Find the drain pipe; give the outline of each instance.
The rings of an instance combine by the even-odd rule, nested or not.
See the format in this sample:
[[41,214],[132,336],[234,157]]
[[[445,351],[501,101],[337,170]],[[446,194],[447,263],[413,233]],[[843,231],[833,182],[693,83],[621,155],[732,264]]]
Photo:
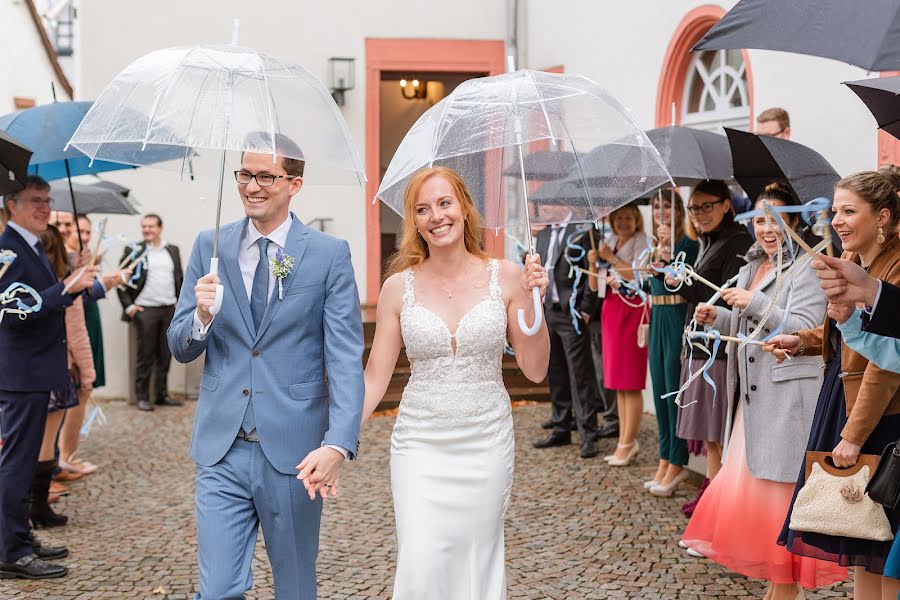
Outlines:
[[519,62],[518,58],[519,54],[518,48],[519,36],[519,18],[520,0],[507,0],[507,20],[506,57],[506,68],[507,72],[511,72],[515,70],[519,67]]

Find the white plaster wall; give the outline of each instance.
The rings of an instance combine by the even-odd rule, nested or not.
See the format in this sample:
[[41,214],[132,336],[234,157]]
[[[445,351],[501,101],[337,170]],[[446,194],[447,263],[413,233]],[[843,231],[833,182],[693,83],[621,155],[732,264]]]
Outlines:
[[[343,112],[363,164],[365,160],[365,41],[366,37],[486,39],[505,38],[505,3],[501,1],[462,0],[449,4],[432,0],[393,0],[387,3],[356,0],[329,3],[302,1],[259,0],[254,2],[199,0],[184,1],[124,2],[120,0],[90,0],[79,3],[78,99],[93,99],[126,64],[149,52],[166,47],[230,42],[233,17],[241,20],[240,43],[305,66],[325,82],[328,57],[355,57],[356,88],[347,93]],[[180,182],[170,173],[146,169],[139,171],[110,173],[109,178],[130,186],[143,203],[143,209],[160,213],[165,221],[165,238],[181,247],[185,262],[197,232],[213,225],[213,200],[216,190],[215,173],[193,182]],[[365,200],[363,190],[352,186],[306,186],[291,206],[303,221],[319,216],[333,218],[325,230],[350,242],[359,290],[365,290]],[[109,396],[125,396],[128,392],[126,326],[120,322],[118,300],[101,303],[107,358],[107,387],[97,392]],[[173,390],[196,391],[198,364],[188,368],[173,363],[168,386]],[[240,218],[242,213],[234,185],[225,184],[223,222]],[[139,217],[110,219],[110,227],[135,239],[139,233]],[[230,162],[226,171],[235,169]]]
[[15,108],[13,97],[33,98],[39,104],[52,102],[51,81],[56,85],[58,98],[63,101],[68,99],[53,70],[52,65],[44,49],[39,35],[25,3],[20,0],[0,0],[0,40],[4,40],[3,49],[0,53],[0,115],[12,112]]

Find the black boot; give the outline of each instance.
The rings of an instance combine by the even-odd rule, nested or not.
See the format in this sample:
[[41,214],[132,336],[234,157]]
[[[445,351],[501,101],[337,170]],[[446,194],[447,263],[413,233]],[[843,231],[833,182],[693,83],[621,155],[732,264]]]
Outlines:
[[63,526],[67,524],[68,517],[55,513],[48,503],[49,488],[53,472],[56,466],[56,460],[40,461],[31,488],[31,499],[30,518],[34,528]]

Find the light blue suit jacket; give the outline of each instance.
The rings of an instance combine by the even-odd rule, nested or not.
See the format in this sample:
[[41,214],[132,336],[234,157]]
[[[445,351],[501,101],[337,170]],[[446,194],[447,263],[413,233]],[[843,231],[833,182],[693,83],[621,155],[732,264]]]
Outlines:
[[238,263],[239,245],[248,219],[224,225],[220,231],[219,276],[225,292],[223,305],[204,340],[193,339],[191,332],[196,305],[194,285],[207,272],[212,252],[213,231],[201,232],[194,244],[175,314],[168,330],[168,343],[174,357],[185,364],[206,353],[191,442],[191,458],[203,467],[218,464],[234,442],[251,397],[259,440],[267,460],[283,474],[296,474],[296,466],[308,453],[323,443],[343,447],[356,455],[364,393],[362,358],[364,345],[359,300],[347,242],[306,227],[293,215],[284,253],[294,258],[293,270],[285,279],[283,301],[275,285],[258,333],[254,328],[249,302]]

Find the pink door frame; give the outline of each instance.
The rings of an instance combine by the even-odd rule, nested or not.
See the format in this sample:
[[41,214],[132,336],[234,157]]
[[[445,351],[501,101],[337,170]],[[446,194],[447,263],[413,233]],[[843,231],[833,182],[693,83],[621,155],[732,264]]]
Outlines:
[[[672,37],[663,60],[658,86],[655,121],[656,128],[671,125],[671,107],[674,102],[676,109],[676,124],[681,122],[684,88],[692,58],[691,49],[715,23],[719,21],[726,12],[721,6],[708,4],[696,7],[685,15]],[[748,54],[746,50],[741,50],[746,69],[751,125],[754,118],[754,101],[752,73]]]
[[[504,42],[500,40],[396,39],[367,38],[365,43],[366,63],[366,110],[365,114],[366,148],[365,166],[369,178],[366,187],[366,304],[376,305],[381,286],[381,267],[382,261],[380,243],[381,228],[379,203],[372,204],[380,183],[380,82],[383,71],[484,73],[490,75],[496,75],[504,72]],[[492,254],[503,256],[502,234],[492,248]]]

